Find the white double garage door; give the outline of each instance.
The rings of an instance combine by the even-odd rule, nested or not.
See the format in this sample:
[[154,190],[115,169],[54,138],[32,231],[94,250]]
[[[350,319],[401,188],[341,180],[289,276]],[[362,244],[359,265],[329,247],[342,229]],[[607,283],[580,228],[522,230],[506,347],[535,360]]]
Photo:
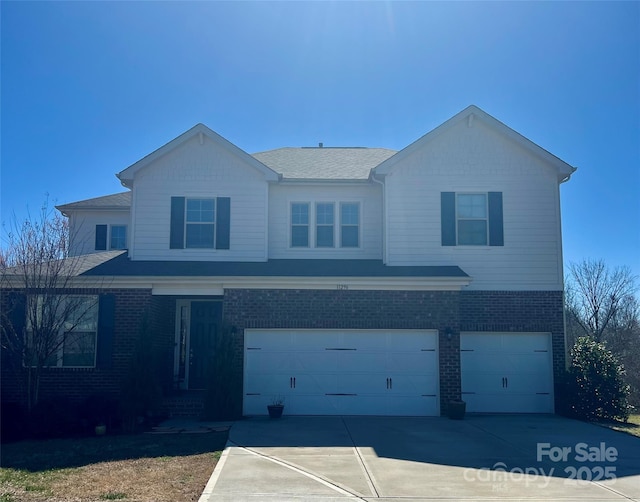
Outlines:
[[[247,330],[245,334],[244,389],[243,415],[265,415],[267,405],[277,400],[284,400],[286,415],[368,415],[435,416],[440,414],[438,335],[436,330]],[[537,351],[530,365],[547,364],[537,375],[549,373],[548,404],[543,402],[538,391],[526,390],[530,402],[525,408],[513,411],[508,403],[510,395],[518,394],[515,377],[504,368],[505,348],[499,358],[495,356],[495,347],[504,347],[504,334],[469,334],[461,334],[462,389],[469,411],[493,411],[552,412],[550,363],[543,362]],[[514,368],[525,369],[520,360],[523,351],[517,343],[517,355]],[[548,334],[527,334],[536,338],[539,343],[546,339],[548,353]],[[509,379],[506,387],[494,388],[493,379],[504,382],[503,378]],[[507,341],[507,350],[514,349]],[[518,401],[521,407],[527,399]]]

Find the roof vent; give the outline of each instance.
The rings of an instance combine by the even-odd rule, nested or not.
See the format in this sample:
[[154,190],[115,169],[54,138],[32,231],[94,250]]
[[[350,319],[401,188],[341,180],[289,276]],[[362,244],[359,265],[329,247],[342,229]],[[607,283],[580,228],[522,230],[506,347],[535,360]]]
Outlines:
[[323,142],[319,142],[318,145],[319,148],[323,148]]

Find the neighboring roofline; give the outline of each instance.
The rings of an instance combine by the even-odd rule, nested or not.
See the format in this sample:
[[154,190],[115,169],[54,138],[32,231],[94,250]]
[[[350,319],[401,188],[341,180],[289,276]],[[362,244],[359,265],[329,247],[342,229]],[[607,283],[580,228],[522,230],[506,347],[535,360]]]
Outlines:
[[112,205],[97,204],[91,202],[110,197],[128,194],[132,194],[130,190],[102,196],[54,206],[59,211],[65,216],[69,216],[68,212],[77,211],[97,210],[116,211],[130,211],[131,205],[114,204]]
[[559,183],[567,181],[577,168],[570,165],[516,131],[474,105],[470,105],[466,108],[412,143],[374,168],[373,175],[383,177],[391,173],[398,163],[421,148],[427,143],[444,133],[463,120],[481,120],[532,153],[553,166],[558,172]]
[[203,124],[199,123],[193,127],[120,172],[116,174],[124,186],[131,188],[134,176],[139,170],[143,169],[156,160],[197,135],[202,134],[208,137],[231,153],[240,157],[246,162],[264,175],[267,181],[276,181],[280,179],[280,175],[256,159]]

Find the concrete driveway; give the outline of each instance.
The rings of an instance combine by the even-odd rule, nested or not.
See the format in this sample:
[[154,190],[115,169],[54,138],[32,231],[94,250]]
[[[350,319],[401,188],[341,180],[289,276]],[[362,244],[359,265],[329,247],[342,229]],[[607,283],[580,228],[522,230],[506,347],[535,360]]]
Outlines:
[[284,417],[278,420],[256,418],[236,422],[230,431],[229,442],[200,501],[328,501],[339,500],[396,501],[509,500],[608,501],[629,500],[640,501],[640,439],[593,425],[554,416],[468,416],[462,422],[444,418],[364,417]]

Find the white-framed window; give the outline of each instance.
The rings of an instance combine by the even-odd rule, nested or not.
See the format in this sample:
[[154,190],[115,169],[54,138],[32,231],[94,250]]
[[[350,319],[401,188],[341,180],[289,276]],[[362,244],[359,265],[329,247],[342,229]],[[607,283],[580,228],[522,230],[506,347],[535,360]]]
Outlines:
[[295,202],[291,204],[291,247],[309,247],[309,235],[310,213],[310,204],[306,202]]
[[316,241],[315,243],[316,247],[334,247],[334,203],[326,202],[318,202],[315,207],[316,211]]
[[340,246],[344,248],[355,248],[359,247],[360,211],[360,204],[356,202],[340,202]]
[[457,242],[458,245],[488,245],[488,205],[486,193],[458,193],[456,196],[456,208]]
[[185,248],[214,248],[215,224],[215,198],[186,198],[185,225]]
[[111,250],[122,250],[127,248],[126,238],[127,236],[127,225],[111,225],[110,230],[110,246],[109,246]]
[[33,295],[28,298],[26,330],[25,366],[34,365],[33,360],[38,352],[44,356],[48,356],[45,362],[46,367],[95,367],[96,363],[98,320],[98,295]]

